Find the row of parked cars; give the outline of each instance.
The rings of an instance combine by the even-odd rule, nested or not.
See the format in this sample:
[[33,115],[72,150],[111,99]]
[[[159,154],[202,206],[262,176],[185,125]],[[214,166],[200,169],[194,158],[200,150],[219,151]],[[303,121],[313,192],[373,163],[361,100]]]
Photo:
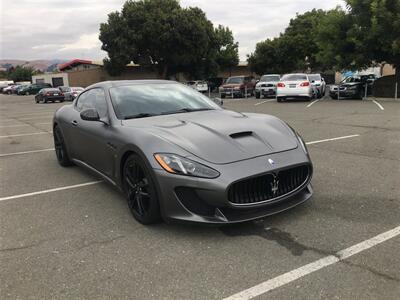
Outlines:
[[46,83],[22,84],[16,83],[18,84],[10,84],[2,89],[3,94],[30,95],[35,95],[35,99],[36,103],[43,102],[45,103],[50,102],[61,101],[59,102],[68,101],[73,101],[84,89],[81,87],[65,87],[67,86],[54,87],[50,84]]
[[276,96],[278,101],[279,102],[288,98],[305,98],[310,100],[315,98],[319,98],[325,95],[326,87],[326,83],[320,74],[288,74],[281,76],[278,74],[267,74],[262,76],[258,82],[252,76],[237,76],[229,77],[223,85],[219,89],[221,98],[230,97],[245,97],[247,95],[255,96],[256,98]]

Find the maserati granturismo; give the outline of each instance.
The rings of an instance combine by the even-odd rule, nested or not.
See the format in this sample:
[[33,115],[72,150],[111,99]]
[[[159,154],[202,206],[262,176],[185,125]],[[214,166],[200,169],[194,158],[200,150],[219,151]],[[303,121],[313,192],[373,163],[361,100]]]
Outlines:
[[308,200],[312,195],[311,179],[313,168],[306,146],[299,134],[283,121],[271,115],[237,112],[224,109],[211,99],[189,87],[173,81],[153,80],[117,81],[101,82],[88,87],[69,105],[65,105],[56,111],[53,122],[53,131],[56,157],[61,166],[79,165],[91,170],[119,189],[126,196],[129,209],[137,221],[143,224],[149,224],[161,221],[184,221],[217,224],[225,224],[253,220],[284,211]]

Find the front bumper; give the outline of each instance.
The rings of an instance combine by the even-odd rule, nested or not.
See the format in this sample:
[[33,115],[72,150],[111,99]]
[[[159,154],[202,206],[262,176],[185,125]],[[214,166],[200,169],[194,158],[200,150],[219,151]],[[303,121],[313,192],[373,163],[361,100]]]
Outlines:
[[[350,90],[346,89],[348,90],[340,90],[339,96],[341,97],[339,98],[354,98],[358,96],[359,96],[360,92],[357,90]],[[336,90],[330,90],[329,94],[330,94],[331,97],[335,99],[338,98],[338,91]]]
[[[221,176],[215,179],[204,179],[170,174],[161,169],[154,169],[158,184],[161,211],[164,218],[167,222],[178,221],[215,224],[227,224],[247,221],[261,218],[278,213],[298,205],[311,198],[313,191],[310,183],[312,175],[312,165],[308,156],[298,147],[297,149],[255,158],[239,162],[223,165],[210,165],[220,172]],[[238,206],[228,200],[228,190],[231,183],[255,176],[277,171],[301,164],[308,164],[310,168],[310,175],[306,182],[298,189],[282,197],[267,202]],[[277,165],[273,167],[268,164],[268,159],[273,159]]]
[[263,87],[259,88],[256,88],[255,92],[261,94],[259,95],[268,96],[275,96],[276,94],[276,88],[272,87]]
[[228,97],[235,96],[233,97],[240,96],[242,95],[242,91],[239,89],[234,89],[230,90],[221,90],[220,93],[222,97],[222,95]]

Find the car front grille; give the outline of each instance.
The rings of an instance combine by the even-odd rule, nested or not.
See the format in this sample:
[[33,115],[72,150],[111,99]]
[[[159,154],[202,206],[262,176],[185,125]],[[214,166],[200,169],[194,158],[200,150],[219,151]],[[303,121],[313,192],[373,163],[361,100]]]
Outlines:
[[270,173],[240,181],[231,185],[228,191],[228,200],[235,205],[248,205],[263,202],[272,201],[280,197],[287,195],[303,186],[307,181],[310,176],[311,169],[309,165],[302,165],[287,169],[282,170],[275,173]]

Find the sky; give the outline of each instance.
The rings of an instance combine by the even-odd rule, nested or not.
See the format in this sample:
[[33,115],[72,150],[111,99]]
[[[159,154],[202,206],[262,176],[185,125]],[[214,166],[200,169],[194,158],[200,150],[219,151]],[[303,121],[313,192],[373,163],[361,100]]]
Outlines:
[[[125,0],[0,0],[0,59],[21,59],[25,60],[44,59],[71,59],[78,58],[96,60],[102,60],[107,54],[101,50],[101,44],[98,39],[99,29],[99,24],[107,21],[107,14],[113,11],[120,10]],[[215,25],[221,24],[230,28],[233,32],[235,40],[239,42],[239,52],[240,60],[246,60],[246,55],[254,51],[256,43],[262,40],[275,37],[286,28],[291,18],[295,17],[296,13],[303,13],[314,8],[330,9],[343,4],[343,0],[202,0],[180,0],[183,7],[196,6],[206,12],[207,16]]]

